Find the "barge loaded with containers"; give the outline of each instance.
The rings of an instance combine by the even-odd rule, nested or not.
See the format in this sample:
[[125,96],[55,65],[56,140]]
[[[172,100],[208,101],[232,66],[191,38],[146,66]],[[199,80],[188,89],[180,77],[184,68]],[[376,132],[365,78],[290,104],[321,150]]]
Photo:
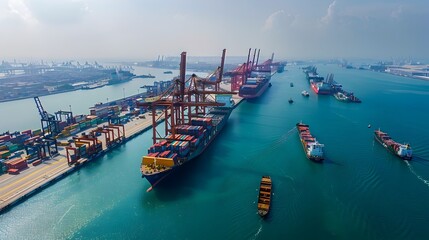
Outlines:
[[386,133],[379,130],[375,130],[374,135],[375,139],[387,149],[394,154],[399,157],[405,160],[411,160],[412,158],[412,149],[410,145],[408,144],[401,144],[396,142]]
[[[231,96],[232,92],[220,91],[220,83],[222,80],[223,69],[226,49],[222,54],[221,66],[212,74],[206,78],[200,78],[195,75],[186,80],[185,78],[186,64],[186,52],[181,53],[180,74],[180,78],[174,81],[174,84],[161,95],[149,98],[142,104],[148,106],[152,112],[153,134],[153,144],[148,150],[148,154],[142,157],[141,166],[142,177],[146,178],[152,186],[146,191],[150,191],[159,183],[173,172],[178,169],[183,165],[199,156],[210,145],[226,124],[234,106]],[[157,129],[157,118],[165,116],[165,131],[160,134]],[[157,112],[161,112],[161,114],[157,116]]]
[[270,176],[263,176],[261,180],[260,185],[258,199],[258,206],[257,204],[258,209],[258,213],[261,217],[265,217],[269,212],[271,203],[272,185],[272,181]]

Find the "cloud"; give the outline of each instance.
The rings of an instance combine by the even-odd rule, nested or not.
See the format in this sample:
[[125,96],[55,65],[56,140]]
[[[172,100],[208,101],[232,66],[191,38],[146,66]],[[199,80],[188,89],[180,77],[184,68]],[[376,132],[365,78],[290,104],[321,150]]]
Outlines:
[[329,6],[327,10],[327,14],[323,17],[321,18],[321,22],[326,24],[330,23],[335,16],[336,15],[335,8],[336,4],[336,0],[334,0]]
[[265,21],[263,29],[266,30],[271,30],[277,27],[278,26],[283,27],[284,25],[288,25],[292,24],[295,18],[294,16],[288,13],[284,13],[286,12],[284,10],[280,10],[271,14]]
[[9,0],[8,5],[10,12],[11,13],[15,15],[19,16],[19,18],[26,22],[30,24],[35,24],[38,22],[36,18],[35,19],[32,13],[26,4],[21,0]]
[[395,19],[397,19],[402,15],[403,11],[402,6],[399,6],[391,12],[390,16]]
[[264,29],[267,29],[268,30],[273,28],[273,25],[276,18],[281,15],[284,14],[284,10],[280,10],[278,11],[277,11],[273,13],[265,20]]
[[82,0],[33,0],[28,2],[28,6],[31,10],[35,17],[41,22],[48,24],[68,24],[80,22],[85,15],[90,12],[89,8],[86,2]]

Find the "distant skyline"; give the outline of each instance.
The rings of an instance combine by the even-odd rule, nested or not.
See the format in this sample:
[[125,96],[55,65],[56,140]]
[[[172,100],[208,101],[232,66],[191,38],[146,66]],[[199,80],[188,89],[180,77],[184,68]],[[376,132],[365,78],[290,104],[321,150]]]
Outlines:
[[263,1],[245,0],[228,1],[224,0],[209,1],[187,0],[180,1],[132,0],[121,1],[107,0],[0,0],[0,60],[21,59],[40,59],[49,60],[74,59],[132,61],[155,60],[159,55],[170,56],[177,56],[183,51],[187,51],[189,56],[218,56],[225,47],[229,56],[246,56],[248,48],[260,48],[263,56],[268,57],[275,51],[275,59],[317,59],[340,58],[407,59],[425,60],[429,58],[429,34],[427,25],[429,21],[429,0],[324,0],[316,1],[282,0]]

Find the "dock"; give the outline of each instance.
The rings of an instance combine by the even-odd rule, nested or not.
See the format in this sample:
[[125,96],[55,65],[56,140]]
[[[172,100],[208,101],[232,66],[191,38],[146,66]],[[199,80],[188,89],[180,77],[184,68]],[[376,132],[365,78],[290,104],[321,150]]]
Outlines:
[[[0,175],[0,213],[3,212],[26,199],[32,195],[38,192],[83,166],[87,162],[95,160],[120,145],[125,143],[131,139],[152,128],[152,116],[148,115],[151,113],[144,113],[145,118],[135,118],[124,125],[125,129],[125,139],[114,147],[107,148],[106,144],[103,138],[101,138],[103,149],[97,156],[91,159],[85,158],[78,159],[79,164],[69,166],[67,159],[65,147],[58,147],[58,155],[50,159],[46,159],[36,166],[29,164],[27,169],[23,170],[20,174],[16,175],[6,174]],[[237,107],[241,103],[243,99],[235,95],[232,97]],[[231,87],[227,84],[222,86],[228,88]],[[91,131],[93,129],[89,129],[84,131],[87,132]],[[159,122],[161,122],[165,119],[160,118]],[[63,141],[68,139],[58,139]],[[98,127],[103,125],[102,123]]]
[[[103,142],[103,150],[98,154],[96,158],[92,159],[83,158],[78,160],[80,164],[69,166],[66,155],[66,151],[64,147],[59,147],[58,155],[50,159],[45,160],[40,164],[36,166],[28,165],[28,168],[17,175],[6,174],[0,175],[0,213],[46,187],[65,176],[81,167],[85,163],[95,159],[105,154],[114,148],[107,148],[103,138],[99,139]],[[135,118],[125,125],[125,137],[122,144],[147,130],[152,128],[151,116],[147,113],[144,113],[145,118]],[[160,122],[164,120],[161,118]]]

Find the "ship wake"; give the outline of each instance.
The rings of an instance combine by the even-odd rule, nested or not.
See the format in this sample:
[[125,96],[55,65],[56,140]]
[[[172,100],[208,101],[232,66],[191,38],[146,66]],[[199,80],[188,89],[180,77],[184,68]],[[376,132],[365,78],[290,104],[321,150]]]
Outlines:
[[410,161],[405,160],[404,161],[407,165],[411,173],[414,175],[421,181],[426,185],[429,187],[429,180],[424,179],[424,178],[415,172],[413,168],[409,162]]
[[258,230],[255,234],[253,238],[253,239],[257,239],[257,238],[262,231],[262,222]]

